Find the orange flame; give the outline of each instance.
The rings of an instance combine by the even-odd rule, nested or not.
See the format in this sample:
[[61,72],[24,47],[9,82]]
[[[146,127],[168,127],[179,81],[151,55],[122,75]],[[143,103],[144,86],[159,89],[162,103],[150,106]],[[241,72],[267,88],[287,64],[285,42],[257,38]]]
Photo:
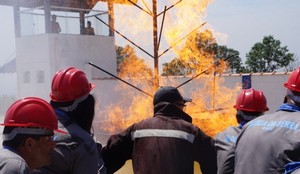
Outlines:
[[[176,45],[173,50],[180,59],[188,66],[194,70],[191,74],[198,74],[207,69],[206,73],[193,81],[193,85],[189,90],[194,101],[186,107],[186,112],[193,117],[193,123],[205,131],[208,135],[213,136],[227,127],[231,125],[236,125],[234,104],[237,93],[240,89],[238,86],[233,89],[223,86],[223,79],[216,74],[226,71],[227,66],[227,62],[220,62],[216,67],[214,61],[214,55],[210,52],[205,51],[205,49],[199,49],[199,36],[203,42],[217,43],[212,34],[208,30],[200,33],[194,33],[184,42]],[[106,108],[108,115],[108,123],[103,122],[102,131],[111,132],[119,132],[132,124],[152,116],[153,114],[152,98],[133,90],[124,84],[117,88],[126,92],[120,101]],[[197,0],[183,1],[174,7],[174,14],[166,16],[166,28],[164,34],[164,38],[169,45],[174,45],[177,41],[188,33],[192,29],[196,27],[195,23],[203,23],[202,19],[205,15],[205,11],[208,5],[212,1],[208,0],[201,1]],[[129,47],[124,47],[129,54],[127,59],[122,64],[122,70],[120,73],[121,78],[129,77],[132,83],[154,94],[155,90],[152,75],[145,66],[145,62],[138,59],[133,50]],[[145,42],[149,43],[150,37],[144,36],[149,34],[151,27],[151,19],[144,11],[133,15],[127,10],[134,7],[127,7],[123,12],[119,7],[119,16],[123,16],[122,21],[115,28],[120,28],[122,32],[130,31],[130,33],[134,33],[137,41]],[[166,80],[161,77],[160,82],[170,86],[176,86],[176,82],[170,79]],[[148,9],[149,4],[141,3],[141,7]],[[130,16],[130,18],[125,19],[125,16]],[[130,99],[130,104],[123,104],[128,102]],[[174,0],[167,2],[178,2]]]

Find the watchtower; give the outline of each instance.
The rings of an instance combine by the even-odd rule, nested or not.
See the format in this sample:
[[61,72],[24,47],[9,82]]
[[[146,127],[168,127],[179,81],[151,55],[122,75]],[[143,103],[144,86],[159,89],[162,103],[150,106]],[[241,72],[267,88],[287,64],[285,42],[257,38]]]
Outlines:
[[[110,76],[95,69],[90,68],[87,62],[92,62],[97,65],[104,67],[113,74],[117,73],[115,46],[113,32],[109,31],[109,28],[97,21],[95,17],[99,18],[112,24],[111,17],[107,11],[95,10],[94,8],[98,1],[94,0],[1,0],[0,5],[7,5],[13,7],[15,28],[16,44],[17,85],[17,97],[21,98],[29,95],[42,97],[48,101],[52,77],[57,70],[71,66],[74,66],[85,71],[91,80],[109,78]],[[51,33],[51,16],[56,15],[56,21],[60,24],[61,32],[55,33]],[[95,31],[95,35],[84,35],[84,30],[86,21],[91,21]]]

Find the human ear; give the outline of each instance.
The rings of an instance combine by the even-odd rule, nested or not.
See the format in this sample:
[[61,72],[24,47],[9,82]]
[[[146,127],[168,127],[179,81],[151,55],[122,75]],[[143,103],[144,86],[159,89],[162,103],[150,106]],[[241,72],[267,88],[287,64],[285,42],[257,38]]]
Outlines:
[[30,138],[26,138],[24,145],[28,152],[29,150],[31,152],[35,147],[35,145],[36,141],[32,138],[28,137]]

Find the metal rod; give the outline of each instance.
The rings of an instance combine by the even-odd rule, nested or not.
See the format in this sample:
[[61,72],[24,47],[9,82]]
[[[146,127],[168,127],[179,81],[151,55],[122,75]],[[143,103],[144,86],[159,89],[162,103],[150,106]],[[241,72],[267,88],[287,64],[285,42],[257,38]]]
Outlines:
[[128,41],[135,46],[148,55],[153,58],[155,57],[148,52],[142,48],[132,41],[118,31],[114,29],[114,28],[110,26],[105,22],[101,19],[96,16],[94,17],[96,18],[101,22],[107,26],[111,29],[113,30],[122,37]]
[[151,12],[152,15],[152,13],[150,9],[147,4],[146,4],[144,0],[142,0],[142,2],[149,12]]
[[[152,13],[144,9],[135,3],[130,0],[128,0],[129,2],[141,10],[152,16]],[[146,7],[147,7],[147,6],[146,5]]]
[[158,67],[159,63],[158,56],[158,41],[157,24],[157,0],[152,0],[152,5],[153,9],[152,11],[153,27],[152,25],[153,31],[153,46],[154,64],[154,84],[157,89],[159,86],[159,71]]
[[160,57],[172,48],[177,44],[183,40],[191,34],[197,30],[201,27],[207,23],[205,22],[203,23],[199,26],[195,28],[195,29],[185,36],[179,40],[174,44],[167,49],[158,56],[159,57]]
[[[166,11],[167,11],[172,8],[176,5],[182,1],[183,0],[179,0],[179,1],[167,8]],[[157,15],[158,16],[159,16],[165,12],[162,12]]]
[[100,70],[119,80],[132,87],[145,94],[151,97],[153,97],[152,95],[135,86],[124,80],[105,70],[94,64],[90,62],[88,62],[88,64],[98,69],[99,70]]
[[[188,80],[177,86],[176,88],[178,88],[182,86],[196,78],[204,73],[210,69],[214,67],[219,65],[221,60],[220,60],[216,62],[211,66],[204,70],[198,74],[194,76]],[[234,55],[231,55],[231,56],[223,60],[224,61],[226,61],[232,58]]]
[[160,30],[159,37],[158,46],[158,50],[159,50],[161,39],[163,28],[165,17],[166,7],[165,5],[163,16]]

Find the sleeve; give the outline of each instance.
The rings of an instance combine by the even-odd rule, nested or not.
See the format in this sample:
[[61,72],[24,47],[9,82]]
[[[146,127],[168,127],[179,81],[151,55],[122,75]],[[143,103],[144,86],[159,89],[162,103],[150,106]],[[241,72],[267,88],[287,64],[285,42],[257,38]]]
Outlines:
[[217,154],[217,162],[218,174],[229,174],[233,173],[234,169],[234,152],[235,148],[234,147],[234,143],[229,143],[225,141],[224,141],[226,134],[225,136],[224,132],[222,132],[215,136],[215,146]]
[[125,163],[128,159],[131,159],[131,157],[133,149],[133,143],[131,139],[131,131],[133,127],[133,125],[132,125],[124,131],[118,134],[112,135],[109,139],[106,146],[103,147],[101,153],[107,172],[107,174],[111,174],[115,172],[121,168]]
[[9,162],[8,160],[4,166],[1,166],[0,173],[7,174],[5,173],[14,174],[30,174],[29,169],[27,165],[24,161],[20,160],[9,160]]
[[208,136],[200,130],[199,130],[195,138],[195,142],[194,143],[196,151],[194,159],[199,163],[201,170],[202,173],[205,174],[216,174],[217,172],[217,157],[216,150],[214,144],[214,139],[209,136]]
[[96,174],[98,173],[100,169],[99,158],[96,145],[95,143],[90,142],[90,144],[89,145],[86,141],[85,143],[83,143],[78,147],[76,149],[74,154],[72,155],[76,156],[73,158],[74,160],[72,164],[72,174],[80,174],[85,173],[92,174]]
[[57,21],[57,28],[59,34],[61,32],[61,28],[59,23]]
[[225,160],[224,164],[218,168],[218,173],[225,174],[233,174],[234,172],[235,154],[234,147],[232,151],[230,151],[230,152]]

